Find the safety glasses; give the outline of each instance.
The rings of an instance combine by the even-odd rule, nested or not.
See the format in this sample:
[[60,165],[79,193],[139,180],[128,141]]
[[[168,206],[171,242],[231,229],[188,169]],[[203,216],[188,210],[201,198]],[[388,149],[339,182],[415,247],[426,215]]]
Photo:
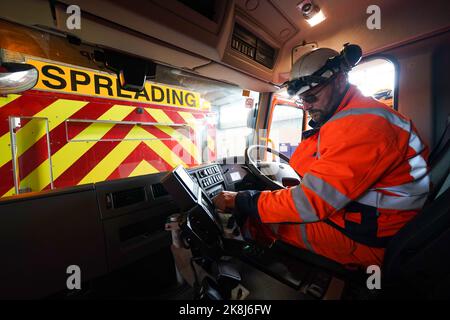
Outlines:
[[310,104],[314,103],[318,101],[318,94],[325,88],[328,83],[328,82],[322,85],[318,86],[318,90],[317,90],[314,92],[313,92],[317,87],[307,91],[303,94],[298,95],[298,99],[296,101],[299,105]]
[[328,79],[324,77],[316,76],[308,76],[304,77],[301,77],[287,82],[287,91],[290,96],[293,96],[307,91],[321,84],[326,82]]
[[318,96],[321,91],[335,78],[335,74],[333,76],[317,85],[317,86],[305,92],[298,95],[298,99],[296,101],[297,104],[301,105],[314,103],[318,101]]

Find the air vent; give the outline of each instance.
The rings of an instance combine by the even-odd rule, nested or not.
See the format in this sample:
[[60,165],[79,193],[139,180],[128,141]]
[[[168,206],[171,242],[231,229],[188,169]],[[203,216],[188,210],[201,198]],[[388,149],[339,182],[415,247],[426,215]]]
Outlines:
[[167,196],[168,194],[168,193],[165,189],[161,183],[156,183],[158,184],[152,184],[151,188],[152,188],[153,195],[155,199],[160,197]]
[[164,226],[167,219],[168,218],[164,215],[161,216],[153,217],[149,219],[125,226],[125,227],[120,228],[119,233],[119,238],[121,242],[125,242],[131,239],[135,238],[150,237],[156,234],[162,230],[164,230]]
[[216,16],[216,9],[218,0],[198,0],[194,1],[190,0],[177,0],[187,6],[198,13],[212,21],[214,21]]
[[[141,187],[139,188],[129,189],[112,193],[107,195],[107,207],[116,209],[119,208],[146,201],[147,200],[146,196],[145,187]],[[110,202],[112,198],[112,204]]]
[[257,37],[239,24],[235,24],[231,44],[231,48],[235,50],[249,58],[270,69],[272,69],[274,64],[275,56],[275,49],[270,46],[262,40]]

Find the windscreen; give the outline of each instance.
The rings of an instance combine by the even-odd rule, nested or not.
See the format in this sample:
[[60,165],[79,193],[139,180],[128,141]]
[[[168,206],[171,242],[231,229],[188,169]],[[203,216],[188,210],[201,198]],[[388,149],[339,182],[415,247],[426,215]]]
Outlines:
[[259,93],[254,91],[246,90],[234,85],[205,78],[197,75],[164,66],[158,65],[156,79],[159,82],[182,87],[199,93],[202,98],[209,105],[209,112],[206,117],[205,136],[203,147],[203,163],[234,156],[243,156],[248,143],[253,137],[254,129],[247,126],[248,118],[252,116],[259,103]]
[[246,91],[233,85],[211,80],[164,66],[158,66],[155,79],[146,82],[143,92],[131,92],[121,89],[114,74],[103,71],[31,56],[25,56],[26,62],[34,66],[39,72],[38,82],[32,89],[16,94],[10,94],[0,97],[0,117],[4,120],[0,128],[0,173],[3,178],[0,184],[0,197],[123,178],[169,171],[180,165],[187,168],[217,161],[225,157],[242,156],[254,130],[247,127],[247,117],[253,114],[259,97],[258,93]]

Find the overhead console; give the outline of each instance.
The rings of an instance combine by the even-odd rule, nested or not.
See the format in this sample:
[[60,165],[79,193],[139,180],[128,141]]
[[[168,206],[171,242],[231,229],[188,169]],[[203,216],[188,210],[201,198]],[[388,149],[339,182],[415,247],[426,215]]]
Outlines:
[[298,28],[289,19],[282,11],[278,9],[276,2],[267,0],[255,1],[250,1],[238,0],[235,7],[233,27],[228,45],[225,50],[222,61],[232,66],[256,76],[267,81],[275,82],[274,70],[279,58],[278,53],[286,42],[298,32]]
[[235,50],[246,57],[267,68],[272,69],[274,65],[275,61],[275,55],[276,49],[271,46],[239,24],[235,22],[233,34],[232,32],[231,48]]

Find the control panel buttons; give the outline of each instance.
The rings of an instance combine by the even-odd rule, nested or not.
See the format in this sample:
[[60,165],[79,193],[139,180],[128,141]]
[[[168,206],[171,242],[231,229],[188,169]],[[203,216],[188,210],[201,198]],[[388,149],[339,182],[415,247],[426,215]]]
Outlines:
[[[206,189],[214,188],[216,191],[216,185],[224,181],[221,171],[218,165],[214,165],[209,167],[199,169],[195,171],[191,171],[191,175],[193,176],[194,180],[197,180],[200,186]],[[211,191],[204,190],[212,196],[214,196]],[[220,191],[216,193],[217,195]]]

